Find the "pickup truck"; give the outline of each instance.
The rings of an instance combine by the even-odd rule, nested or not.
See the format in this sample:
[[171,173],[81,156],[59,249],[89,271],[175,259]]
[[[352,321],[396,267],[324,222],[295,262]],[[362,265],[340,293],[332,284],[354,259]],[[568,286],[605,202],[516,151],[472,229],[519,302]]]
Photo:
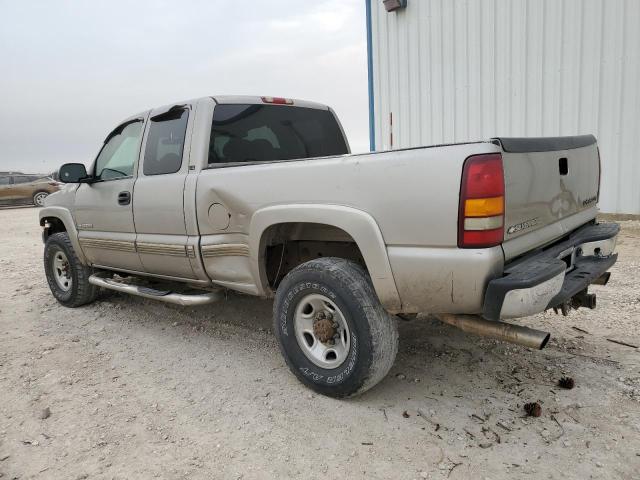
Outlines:
[[95,300],[102,288],[183,305],[201,305],[219,300],[226,289],[274,299],[274,331],[287,364],[300,381],[318,392],[335,397],[354,396],[372,387],[389,372],[398,349],[397,318],[408,319],[418,313],[428,313],[466,331],[540,349],[547,343],[550,334],[505,321],[554,309],[567,313],[572,308],[595,307],[595,295],[587,291],[591,284],[605,284],[617,256],[614,251],[619,225],[596,222],[601,160],[592,135],[554,138],[495,138],[483,141],[351,155],[341,124],[329,107],[312,102],[272,97],[214,96],[164,106],[129,117],[109,133],[89,171],[83,164],[64,164],[58,174],[65,188],[49,196],[39,214],[43,229],[45,273],[51,292],[62,305],[75,308]]

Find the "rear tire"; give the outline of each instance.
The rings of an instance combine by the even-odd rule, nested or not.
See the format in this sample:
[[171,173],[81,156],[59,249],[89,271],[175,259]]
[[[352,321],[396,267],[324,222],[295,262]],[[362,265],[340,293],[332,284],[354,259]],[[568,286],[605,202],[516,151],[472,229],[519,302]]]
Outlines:
[[360,266],[351,261],[339,258],[326,257],[307,262],[294,269],[283,279],[277,291],[274,306],[274,330],[286,362],[292,372],[302,383],[321,394],[339,398],[358,395],[373,387],[384,378],[392,366],[398,350],[398,335],[396,322],[380,304],[368,275]]
[[40,191],[34,194],[32,198],[34,206],[40,207],[44,206],[44,201],[49,194],[48,192]]
[[45,244],[44,255],[44,267],[46,276],[51,292],[58,302],[67,307],[74,308],[92,302],[98,296],[99,288],[88,282],[89,276],[94,273],[93,269],[82,264],[76,254],[66,231],[49,236]]

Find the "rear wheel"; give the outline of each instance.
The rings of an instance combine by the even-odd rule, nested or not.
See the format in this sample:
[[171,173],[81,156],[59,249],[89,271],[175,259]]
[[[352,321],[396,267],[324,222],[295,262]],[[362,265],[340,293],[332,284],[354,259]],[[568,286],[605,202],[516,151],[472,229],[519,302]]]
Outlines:
[[77,307],[93,301],[97,296],[99,288],[88,282],[89,276],[93,273],[93,269],[82,264],[76,254],[66,232],[52,234],[45,243],[44,256],[44,268],[48,284],[53,295],[62,305],[69,307]]
[[36,192],[33,196],[33,204],[36,206],[40,207],[44,205],[44,201],[49,194],[48,192],[44,192],[40,191],[42,192]]
[[279,285],[274,306],[274,328],[286,363],[300,381],[317,392],[334,397],[344,397],[357,395],[376,385],[389,371],[397,354],[398,342],[397,326],[394,319],[384,310],[377,297],[367,273],[356,263],[341,258],[320,258],[303,264],[291,271]]

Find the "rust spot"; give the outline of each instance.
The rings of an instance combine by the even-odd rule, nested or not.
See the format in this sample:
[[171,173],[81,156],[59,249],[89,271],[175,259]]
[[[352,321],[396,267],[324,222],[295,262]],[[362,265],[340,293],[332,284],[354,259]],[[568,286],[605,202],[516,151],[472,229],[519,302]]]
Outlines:
[[313,330],[316,337],[320,342],[325,343],[332,339],[335,335],[336,331],[333,320],[326,318],[322,318],[316,320],[313,325]]

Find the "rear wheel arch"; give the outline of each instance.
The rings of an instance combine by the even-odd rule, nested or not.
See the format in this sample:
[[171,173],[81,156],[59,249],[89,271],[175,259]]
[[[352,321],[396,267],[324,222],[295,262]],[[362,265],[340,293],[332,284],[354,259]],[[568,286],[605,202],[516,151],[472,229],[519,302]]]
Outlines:
[[[401,311],[401,303],[390,266],[385,243],[379,228],[375,221],[368,213],[351,207],[332,205],[297,204],[268,207],[257,212],[251,218],[249,244],[252,263],[252,272],[261,293],[268,294],[271,290],[267,265],[267,249],[273,229],[288,224],[321,226],[325,232],[334,235],[342,232],[353,241],[354,247],[350,251],[361,256],[363,264],[370,276],[376,293],[384,307],[391,312]],[[357,258],[346,256],[347,259],[357,261]]]

